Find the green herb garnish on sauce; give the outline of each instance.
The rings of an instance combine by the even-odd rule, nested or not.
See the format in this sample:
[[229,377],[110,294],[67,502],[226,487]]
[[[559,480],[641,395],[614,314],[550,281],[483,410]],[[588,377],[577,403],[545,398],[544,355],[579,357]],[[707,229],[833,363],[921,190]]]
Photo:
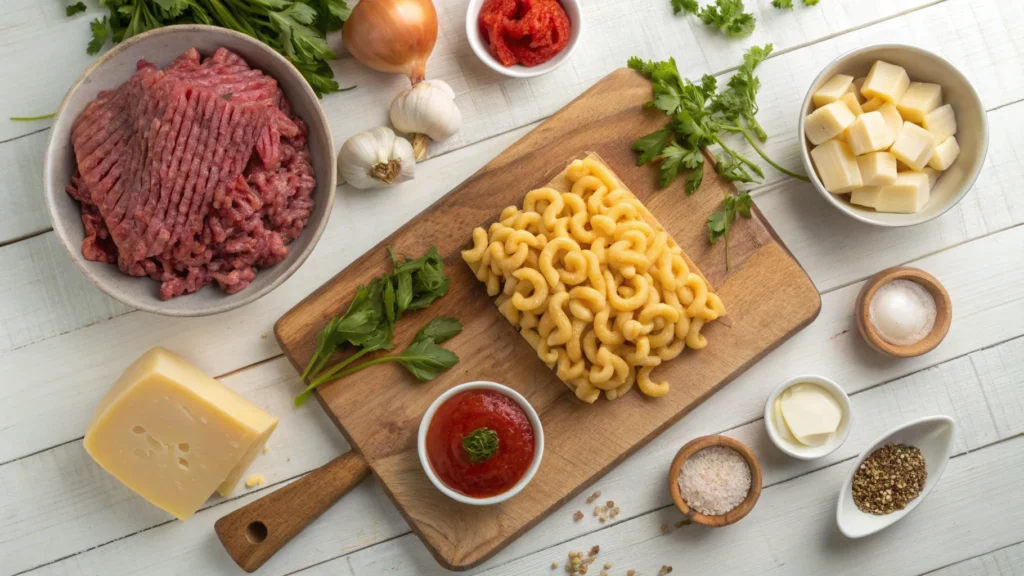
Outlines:
[[481,463],[486,461],[492,457],[497,451],[499,446],[499,441],[497,433],[489,428],[483,427],[472,432],[462,439],[462,444],[471,462],[476,463]]

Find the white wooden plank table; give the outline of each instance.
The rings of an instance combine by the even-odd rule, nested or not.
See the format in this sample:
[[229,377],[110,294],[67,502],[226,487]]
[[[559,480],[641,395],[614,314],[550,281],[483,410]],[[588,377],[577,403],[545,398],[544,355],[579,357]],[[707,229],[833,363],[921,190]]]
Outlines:
[[[770,135],[767,152],[785,166],[799,167],[796,109],[811,79],[836,55],[863,44],[900,40],[926,47],[953,61],[975,84],[989,113],[991,136],[988,159],[976,186],[956,208],[931,223],[909,229],[883,230],[858,224],[829,207],[810,187],[772,172],[754,194],[762,210],[822,292],[822,312],[815,322],[595,484],[623,513],[603,525],[590,515],[574,523],[572,512],[588,508],[581,496],[557,511],[472,574],[553,574],[551,562],[565,563],[568,552],[601,545],[600,564],[611,562],[610,574],[655,575],[663,564],[674,566],[673,574],[1024,574],[1024,282],[1024,40],[1024,3],[995,0],[823,0],[819,6],[777,12],[767,0],[747,0],[759,21],[751,39],[725,40],[692,18],[672,17],[668,0],[586,0],[582,43],[570,62],[550,75],[526,81],[500,78],[473,58],[464,35],[465,0],[438,0],[441,34],[427,72],[452,84],[466,121],[459,135],[433,148],[412,182],[370,194],[341,187],[328,229],[305,266],[275,292],[248,307],[207,319],[174,319],[131,310],[93,288],[66,258],[49,226],[41,196],[41,165],[48,123],[14,123],[5,117],[49,113],[91,59],[83,52],[96,2],[86,14],[66,19],[63,1],[7,0],[0,16],[0,176],[0,480],[0,576],[240,574],[212,533],[214,520],[314,469],[349,448],[318,406],[292,407],[299,380],[269,333],[280,314],[426,207],[631,55],[657,59],[674,56],[688,78],[711,72],[727,78],[748,46],[772,42],[777,50],[761,67],[760,120]],[[143,501],[103,472],[85,453],[80,440],[93,408],[126,364],[155,344],[173,348],[282,420],[270,446],[253,466],[267,484],[210,501],[194,518],[183,524]],[[917,416],[942,413],[957,419],[955,456],[938,487],[911,516],[877,537],[848,541],[834,527],[835,496],[857,453],[882,431]],[[372,478],[358,487],[260,570],[265,575],[444,575]],[[850,311],[861,283],[878,269],[897,264],[919,265],[947,286],[954,304],[954,323],[944,343],[924,357],[898,361],[880,357],[859,340]],[[752,446],[764,468],[764,493],[748,519],[726,529],[672,528],[679,518],[665,490],[665,472],[673,454],[686,440],[707,433],[726,433]],[[776,383],[799,371],[833,376],[851,395],[858,420],[843,448],[821,461],[798,463],[772,448],[759,417],[765,396]],[[406,80],[370,71],[344,56],[334,65],[343,85],[358,84],[359,89],[323,99],[337,142],[386,120],[386,103]]]

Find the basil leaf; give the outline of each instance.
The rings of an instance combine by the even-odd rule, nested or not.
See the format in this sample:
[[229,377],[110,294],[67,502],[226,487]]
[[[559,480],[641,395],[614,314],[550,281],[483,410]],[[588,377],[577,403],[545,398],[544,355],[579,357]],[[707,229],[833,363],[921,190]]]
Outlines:
[[427,339],[431,339],[436,343],[442,343],[450,339],[461,332],[463,327],[459,321],[451,317],[436,317],[423,327],[416,335],[413,342],[419,342]]

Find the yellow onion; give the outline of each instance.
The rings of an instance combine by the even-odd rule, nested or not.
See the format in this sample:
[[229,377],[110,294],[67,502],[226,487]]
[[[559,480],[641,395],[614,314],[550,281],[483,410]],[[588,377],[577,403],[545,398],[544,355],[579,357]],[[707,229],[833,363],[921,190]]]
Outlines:
[[342,30],[344,45],[355,58],[372,69],[384,72],[406,74],[414,85],[425,78],[425,66],[435,44],[438,31],[437,14],[431,0],[360,0],[351,13]]

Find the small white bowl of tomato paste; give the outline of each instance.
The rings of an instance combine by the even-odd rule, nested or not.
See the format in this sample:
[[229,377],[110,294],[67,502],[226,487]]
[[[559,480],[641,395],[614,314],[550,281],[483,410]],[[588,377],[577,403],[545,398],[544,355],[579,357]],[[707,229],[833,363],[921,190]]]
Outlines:
[[[469,43],[477,57],[487,66],[502,75],[518,78],[528,78],[543,75],[557,68],[570,58],[578,44],[583,25],[581,0],[469,0],[466,18],[466,32]],[[527,30],[540,32],[523,34]]]
[[471,505],[490,505],[505,501],[517,494],[530,482],[540,465],[544,448],[543,428],[536,411],[522,395],[506,386],[492,382],[476,381],[455,386],[438,397],[427,410],[420,424],[418,435],[418,454],[426,475],[440,491],[454,500]]

